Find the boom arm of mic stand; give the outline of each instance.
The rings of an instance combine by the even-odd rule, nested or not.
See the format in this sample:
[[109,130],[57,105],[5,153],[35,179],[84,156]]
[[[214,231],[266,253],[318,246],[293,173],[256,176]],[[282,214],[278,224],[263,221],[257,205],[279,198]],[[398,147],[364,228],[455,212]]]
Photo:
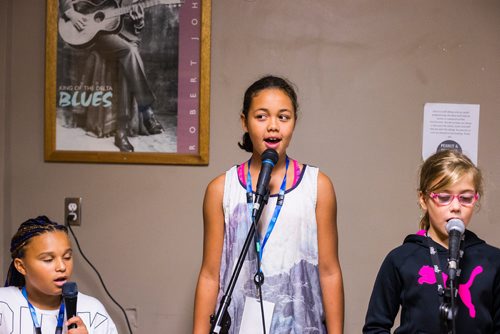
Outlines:
[[[226,293],[222,298],[216,315],[212,318],[211,325],[210,334],[228,333],[230,323],[230,318],[227,312],[228,307],[229,307],[234,289],[245,259],[248,252],[249,248],[253,241],[255,233],[256,224],[252,222],[236,265],[233,271]],[[259,208],[256,213],[254,221],[258,222],[262,213],[263,208],[267,203],[267,199]],[[229,325],[227,322],[229,319]]]

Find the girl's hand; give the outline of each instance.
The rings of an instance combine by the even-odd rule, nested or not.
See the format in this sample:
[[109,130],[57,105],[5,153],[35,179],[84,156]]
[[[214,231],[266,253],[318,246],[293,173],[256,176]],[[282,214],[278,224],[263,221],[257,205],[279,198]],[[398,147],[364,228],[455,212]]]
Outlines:
[[65,326],[68,326],[72,324],[76,324],[77,326],[77,328],[70,329],[68,332],[68,334],[88,334],[87,328],[82,320],[79,316],[75,316],[71,318],[66,322]]

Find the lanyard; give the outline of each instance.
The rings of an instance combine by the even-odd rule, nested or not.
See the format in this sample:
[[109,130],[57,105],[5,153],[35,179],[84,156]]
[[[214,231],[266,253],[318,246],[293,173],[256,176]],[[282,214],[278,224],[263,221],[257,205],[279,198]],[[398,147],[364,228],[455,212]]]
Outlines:
[[[437,289],[441,300],[442,300],[445,292],[445,287],[443,278],[442,273],[439,257],[437,251],[436,244],[430,237],[426,232],[426,237],[432,262],[433,263],[433,267],[438,285]],[[459,257],[462,258],[463,254],[463,246],[464,242],[463,242],[465,234],[462,237],[462,241],[460,247],[460,253]],[[460,270],[457,271],[457,277],[461,276],[460,275]]]
[[[22,289],[22,293],[26,300],[30,311],[34,327],[35,327],[36,334],[41,334],[41,327],[38,321],[35,308],[33,306],[29,301],[25,285]],[[55,334],[61,334],[62,332],[64,318],[65,308],[64,302],[61,302],[57,320],[57,326],[55,332]]]
[[[276,223],[282,207],[283,206],[286,187],[287,173],[288,168],[289,164],[289,159],[286,155],[286,164],[285,175],[282,182],[278,195],[277,203],[275,208],[264,238],[262,242],[257,241],[257,251],[259,255],[260,260],[262,260],[263,252],[265,246],[273,230]],[[252,217],[253,201],[252,181],[251,178],[250,169],[251,159],[249,159],[248,162],[247,180],[246,184],[247,198],[247,204],[249,212],[250,217]]]

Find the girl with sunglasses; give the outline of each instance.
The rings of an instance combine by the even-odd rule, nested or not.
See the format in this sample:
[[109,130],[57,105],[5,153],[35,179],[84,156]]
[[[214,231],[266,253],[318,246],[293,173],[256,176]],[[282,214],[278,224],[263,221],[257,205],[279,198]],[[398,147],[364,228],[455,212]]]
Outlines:
[[[500,250],[487,244],[467,228],[461,238],[456,282],[448,280],[449,267],[449,238],[446,226],[451,219],[462,220],[464,228],[468,227],[483,192],[481,171],[465,155],[455,151],[448,150],[436,153],[427,159],[421,167],[418,198],[423,214],[420,224],[421,230],[415,234],[407,236],[402,245],[391,251],[385,259],[377,276],[368,308],[363,333],[390,333],[399,310],[401,306],[400,326],[393,333],[448,333],[452,331],[450,314],[455,311],[453,332],[466,334],[479,333],[500,333]],[[450,288],[454,284],[458,293],[453,295],[456,311],[451,308],[449,302],[451,295]]]

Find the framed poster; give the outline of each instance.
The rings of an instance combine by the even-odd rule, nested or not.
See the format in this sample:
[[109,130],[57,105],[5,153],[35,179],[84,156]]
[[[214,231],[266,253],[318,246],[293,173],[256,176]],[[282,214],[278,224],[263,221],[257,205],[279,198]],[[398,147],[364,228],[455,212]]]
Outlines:
[[45,104],[45,161],[208,165],[209,137],[210,52],[210,0],[47,0]]

